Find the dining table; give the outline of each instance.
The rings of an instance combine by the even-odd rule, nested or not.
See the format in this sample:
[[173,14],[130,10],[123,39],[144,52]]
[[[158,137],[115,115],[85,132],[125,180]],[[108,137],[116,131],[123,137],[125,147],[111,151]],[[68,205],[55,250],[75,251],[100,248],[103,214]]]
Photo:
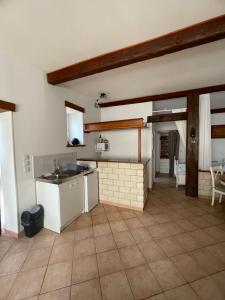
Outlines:
[[224,174],[220,176],[219,179],[221,184],[225,186],[225,174]]

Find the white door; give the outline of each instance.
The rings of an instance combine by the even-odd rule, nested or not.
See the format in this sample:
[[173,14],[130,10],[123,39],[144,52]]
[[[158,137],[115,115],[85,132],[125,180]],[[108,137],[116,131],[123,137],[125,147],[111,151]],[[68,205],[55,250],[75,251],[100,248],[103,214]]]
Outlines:
[[64,183],[59,185],[60,197],[60,204],[61,222],[61,226],[63,226],[67,224],[72,220],[77,217],[82,213],[84,205],[84,191],[83,180],[83,176],[80,176],[75,179]]
[[99,195],[98,194],[98,179],[97,172],[92,172],[94,173],[91,173],[86,176],[87,180],[86,193],[86,199],[88,206],[88,207],[86,210],[86,212],[90,211],[93,208],[98,204]]

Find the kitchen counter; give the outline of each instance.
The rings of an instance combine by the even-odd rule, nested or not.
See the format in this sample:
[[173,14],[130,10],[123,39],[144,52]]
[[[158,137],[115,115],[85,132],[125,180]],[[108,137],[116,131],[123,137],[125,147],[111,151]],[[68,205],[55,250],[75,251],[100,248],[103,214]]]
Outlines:
[[148,198],[148,177],[149,179],[148,170],[148,159],[144,159],[139,162],[134,159],[120,159],[116,158],[110,159],[111,158],[104,159],[96,157],[90,158],[81,158],[77,159],[78,163],[89,164],[91,163],[97,165],[98,174],[99,196],[99,202],[107,204],[142,211]]
[[143,159],[139,162],[138,160],[132,159],[120,158],[122,159],[118,158],[102,158],[94,157],[96,158],[91,157],[93,158],[77,158],[78,161],[89,161],[104,162],[108,162],[121,163],[138,164],[144,164],[144,165],[148,163],[149,161],[149,159]]

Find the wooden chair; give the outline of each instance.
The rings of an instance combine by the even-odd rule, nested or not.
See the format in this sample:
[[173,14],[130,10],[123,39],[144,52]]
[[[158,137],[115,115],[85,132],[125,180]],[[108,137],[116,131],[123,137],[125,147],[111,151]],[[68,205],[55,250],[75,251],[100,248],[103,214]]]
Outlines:
[[223,167],[221,166],[217,167],[210,167],[210,169],[212,180],[212,200],[211,204],[212,206],[214,205],[215,197],[216,193],[219,194],[219,203],[223,202],[222,201],[222,196],[225,195],[225,186],[220,183],[219,177],[222,175],[223,175]]

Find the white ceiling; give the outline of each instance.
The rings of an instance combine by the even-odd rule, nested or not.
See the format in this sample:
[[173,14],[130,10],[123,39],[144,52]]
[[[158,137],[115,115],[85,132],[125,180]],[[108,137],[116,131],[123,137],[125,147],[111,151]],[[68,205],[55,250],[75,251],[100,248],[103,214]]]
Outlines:
[[[25,60],[46,72],[123,47],[149,39],[169,32],[225,13],[225,0],[219,0],[137,0],[49,0],[0,0],[0,51]],[[216,42],[162,57],[113,70],[69,82],[63,85],[71,88],[77,93],[92,97],[94,102],[98,96],[99,92],[109,92],[113,100],[167,92],[215,84],[224,83],[225,73],[224,63],[225,59],[225,40]]]
[[215,16],[225,13],[225,0],[196,0],[181,0],[107,0],[18,0],[0,0],[0,45],[10,52],[25,59],[38,66],[43,70],[47,72],[67,65],[85,59],[110,51],[149,39],[154,37]]

